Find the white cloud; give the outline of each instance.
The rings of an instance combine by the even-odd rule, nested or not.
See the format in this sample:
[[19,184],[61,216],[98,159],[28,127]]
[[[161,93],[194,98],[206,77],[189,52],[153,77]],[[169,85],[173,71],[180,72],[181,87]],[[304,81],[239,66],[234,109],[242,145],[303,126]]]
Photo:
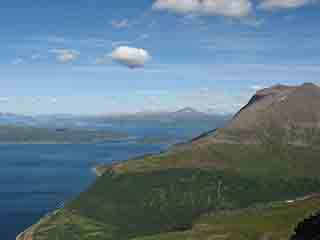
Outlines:
[[153,9],[158,10],[165,10],[172,11],[177,13],[186,14],[209,15],[220,15],[230,17],[245,17],[249,15],[252,11],[252,3],[248,0],[157,0],[153,5]]
[[19,58],[14,59],[12,63],[14,65],[18,65],[23,63],[25,61],[23,59],[19,57]]
[[5,102],[9,102],[9,98],[7,97],[0,97],[0,103],[3,102],[1,103]]
[[259,6],[259,8],[265,9],[265,10],[284,9],[289,9],[302,7],[306,5],[315,3],[317,1],[315,0],[263,0]]
[[111,21],[111,25],[115,28],[120,29],[124,28],[128,28],[130,26],[128,21],[127,19],[123,19],[121,20],[113,20]]
[[36,54],[31,55],[30,59],[31,57],[31,60],[38,60],[47,58],[47,56],[45,55],[43,55],[39,53],[34,53]]
[[53,104],[57,103],[58,99],[57,101],[57,98],[52,97],[49,99],[50,103],[54,103]]
[[117,48],[111,53],[111,55],[112,59],[128,67],[133,68],[143,67],[147,61],[151,58],[149,54],[146,50],[143,49],[133,48],[125,46],[121,46]]
[[30,100],[32,103],[36,103],[41,102],[41,98],[39,97],[31,97]]
[[69,49],[54,49],[50,51],[55,54],[56,54],[56,57],[59,62],[64,63],[70,62],[75,60],[79,57],[80,53],[77,51]]
[[41,57],[41,55],[39,54],[33,54],[32,56],[31,54],[31,59],[34,60],[40,59]]

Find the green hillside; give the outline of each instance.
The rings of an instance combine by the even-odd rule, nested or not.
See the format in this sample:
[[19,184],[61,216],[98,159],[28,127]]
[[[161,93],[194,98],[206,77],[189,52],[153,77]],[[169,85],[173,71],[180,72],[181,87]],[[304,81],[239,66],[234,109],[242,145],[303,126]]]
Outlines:
[[[61,240],[70,239],[127,239],[136,238],[168,232],[183,231],[193,229],[193,224],[202,216],[210,212],[213,216],[222,211],[230,211],[246,208],[256,204],[267,206],[271,202],[298,198],[320,190],[320,180],[318,176],[320,149],[307,147],[292,147],[281,154],[276,151],[271,151],[260,145],[217,144],[204,146],[191,145],[186,147],[175,149],[157,156],[149,156],[140,160],[133,160],[107,168],[105,174],[97,180],[95,184],[77,198],[69,203],[55,215],[33,229],[34,239],[46,240],[57,239]],[[299,220],[293,219],[293,223]]]
[[[205,169],[203,170],[214,169],[225,170],[240,174],[247,176],[263,176],[268,177],[271,175],[287,178],[288,177],[317,177],[320,164],[320,148],[316,146],[301,147],[297,146],[284,146],[270,149],[264,145],[234,144],[208,144],[204,145],[190,144],[185,146],[174,148],[170,151],[159,155],[149,155],[142,159],[132,160],[112,166],[112,170],[122,173],[137,172],[142,172],[178,168]],[[106,170],[111,167],[105,167]]]
[[169,233],[134,239],[135,240],[183,240],[187,239],[194,240],[231,240],[235,239],[240,240],[247,240],[268,239],[273,240],[288,239],[293,235],[295,227],[302,221],[315,213],[315,209],[319,209],[320,201],[319,197],[289,204],[287,203],[274,203],[267,207],[256,206],[248,209],[223,214],[219,214],[215,216],[208,216],[200,218],[195,224],[192,229],[184,232],[175,232]]

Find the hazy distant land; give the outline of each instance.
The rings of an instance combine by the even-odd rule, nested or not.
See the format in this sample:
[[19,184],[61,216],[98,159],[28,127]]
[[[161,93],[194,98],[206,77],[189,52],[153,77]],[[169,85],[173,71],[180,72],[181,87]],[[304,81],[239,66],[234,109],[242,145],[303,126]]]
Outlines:
[[127,137],[125,134],[116,133],[108,131],[88,130],[83,129],[63,128],[42,128],[38,127],[22,126],[4,125],[0,127],[0,144],[72,144],[91,143],[108,140],[112,140]]

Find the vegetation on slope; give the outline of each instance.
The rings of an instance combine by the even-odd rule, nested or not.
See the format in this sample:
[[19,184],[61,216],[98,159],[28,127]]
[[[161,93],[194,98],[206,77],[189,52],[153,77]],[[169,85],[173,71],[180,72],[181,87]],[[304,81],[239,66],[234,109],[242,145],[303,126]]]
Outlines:
[[193,169],[168,169],[159,171],[118,174],[111,171],[106,173],[87,191],[81,194],[78,198],[66,205],[65,209],[41,226],[35,232],[35,239],[46,240],[57,239],[62,240],[71,238],[70,233],[82,239],[97,239],[90,229],[98,228],[97,232],[105,233],[101,239],[127,239],[157,234],[163,232],[181,231],[191,229],[194,222],[200,216],[209,212],[214,215],[222,210],[231,210],[245,208],[257,203],[266,204],[271,201],[283,201],[303,196],[318,190],[320,185],[319,179],[289,177],[288,179],[273,176],[267,177],[244,176],[225,171]]
[[[190,145],[185,148],[172,151],[158,155],[149,155],[142,159],[132,160],[112,166],[113,170],[120,173],[141,172],[179,168],[215,169],[225,170],[247,176],[263,176],[268,177],[273,175],[285,178],[294,177],[318,177],[318,170],[320,166],[320,149],[317,147],[308,147],[288,146],[285,150],[281,148],[271,151],[263,146],[259,145],[229,144],[210,144],[206,145]],[[106,170],[111,168],[105,167]]]
[[69,205],[66,207],[71,211],[106,224],[115,226],[119,230],[115,232],[114,239],[128,239],[132,237],[141,236],[162,232],[177,230],[184,230],[190,228],[194,219],[209,211],[214,212],[224,209],[233,209],[244,208],[256,203],[266,203],[272,201],[290,199],[317,191],[320,185],[319,181],[315,179],[299,178],[288,179],[276,177],[265,178],[259,177],[246,177],[218,171],[208,171],[193,169],[170,169],[162,171],[118,175],[111,172],[106,174],[92,187]]
[[[263,206],[255,206],[248,209],[227,213],[229,214],[224,213],[212,216],[207,216],[200,218],[190,230],[182,232],[174,232],[139,238],[134,240],[209,240],[258,240],[262,239],[274,240],[289,239],[293,234],[296,225],[305,218],[315,213],[315,209],[319,209],[320,203],[320,198],[311,198],[311,199],[299,201],[292,203],[280,202],[271,204],[267,207]],[[310,240],[313,238],[295,238],[293,239]]]
[[71,240],[86,239],[99,240],[112,239],[112,234],[114,229],[110,226],[82,216],[63,210],[59,210],[48,218],[44,220],[42,224],[36,226],[31,230],[34,231],[33,239],[40,240],[45,240],[50,239],[54,240],[59,239],[66,239]]

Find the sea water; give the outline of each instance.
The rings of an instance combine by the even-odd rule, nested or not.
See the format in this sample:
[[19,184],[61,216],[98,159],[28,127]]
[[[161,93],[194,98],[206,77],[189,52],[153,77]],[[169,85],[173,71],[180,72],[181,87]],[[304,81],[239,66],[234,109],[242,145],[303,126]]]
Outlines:
[[[178,142],[185,141],[205,131],[215,127],[214,122],[212,126],[197,123],[184,126],[179,125],[173,128],[157,125],[153,123],[149,125],[145,123],[141,124],[134,123],[122,125],[107,125],[111,130],[118,131],[128,134],[128,137],[124,139],[97,143],[93,144],[63,145],[0,145],[0,232],[1,240],[14,240],[18,233],[19,233],[34,223],[47,213],[64,205],[63,203],[75,197],[81,192],[88,188],[94,181],[96,177],[91,169],[95,166],[101,164],[124,160],[152,153],[157,153],[165,150],[172,144]],[[157,137],[160,136],[165,137],[169,140],[164,143],[148,143],[141,141],[142,138],[149,137]]]

